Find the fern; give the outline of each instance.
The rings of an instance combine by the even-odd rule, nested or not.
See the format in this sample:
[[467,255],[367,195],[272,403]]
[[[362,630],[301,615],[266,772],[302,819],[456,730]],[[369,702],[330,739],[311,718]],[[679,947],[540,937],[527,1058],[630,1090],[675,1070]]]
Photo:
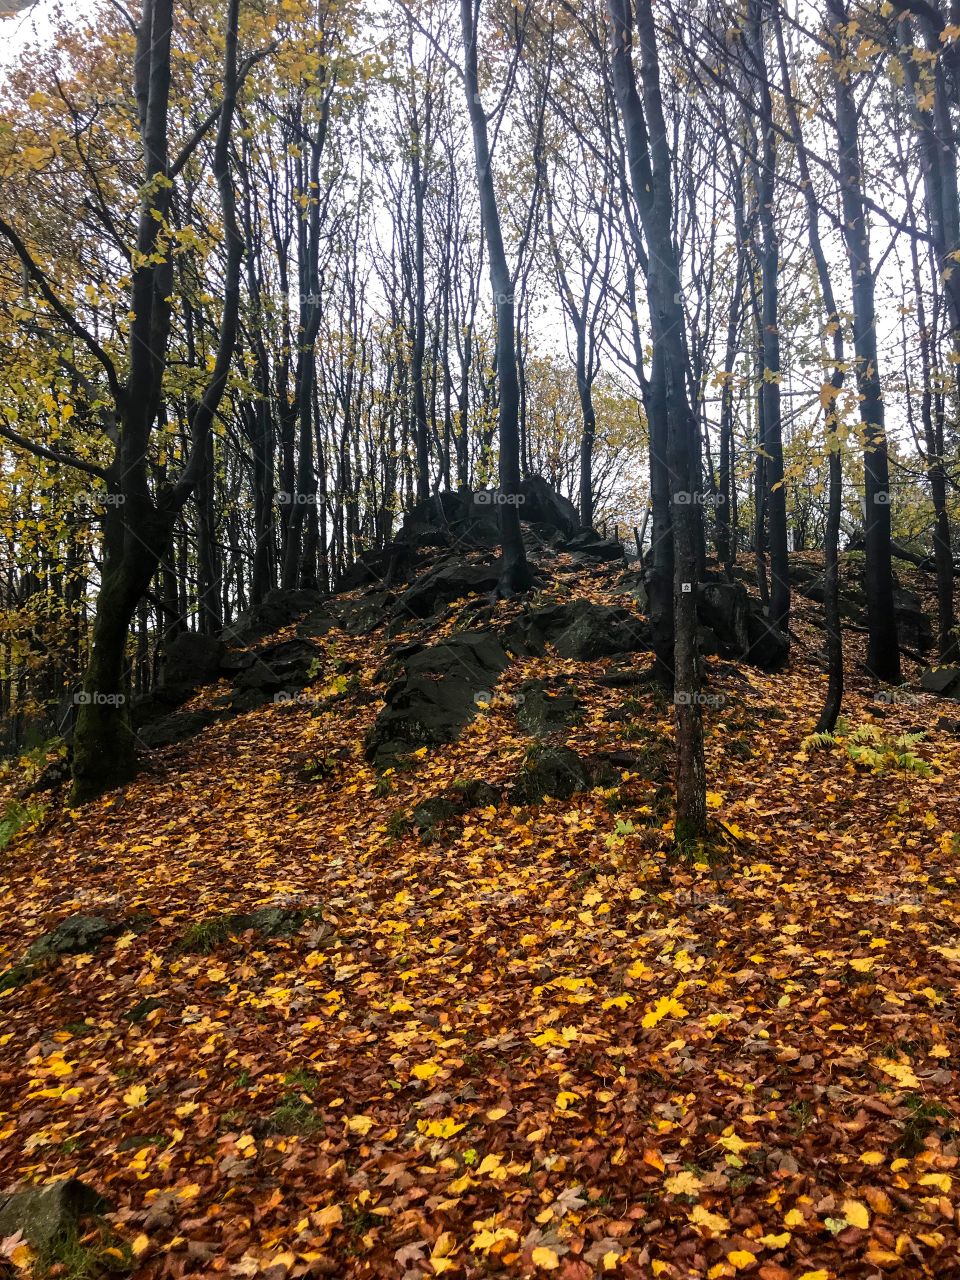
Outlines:
[[814,732],[804,738],[801,743],[801,749],[805,751],[816,750],[827,750],[836,745],[838,740],[833,733],[827,732]]

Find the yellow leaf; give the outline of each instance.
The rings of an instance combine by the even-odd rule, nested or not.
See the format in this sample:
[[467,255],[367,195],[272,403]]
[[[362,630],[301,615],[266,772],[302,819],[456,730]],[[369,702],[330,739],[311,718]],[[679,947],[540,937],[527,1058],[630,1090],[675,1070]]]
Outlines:
[[361,1136],[365,1136],[370,1130],[374,1123],[371,1117],[363,1114],[358,1114],[347,1119],[346,1126],[349,1132]]
[[679,1018],[686,1016],[688,1010],[673,997],[661,997],[643,1017],[641,1025],[646,1029],[655,1026],[667,1016],[671,1016]]
[[873,1060],[873,1065],[890,1077],[903,1087],[908,1088],[920,1088],[920,1083],[913,1071],[909,1066],[889,1058],[880,1058]]
[[449,1138],[464,1128],[465,1124],[457,1124],[452,1117],[445,1117],[440,1119],[427,1121],[421,1120],[417,1122],[418,1129],[428,1137]]
[[502,1227],[497,1227],[492,1230],[484,1229],[477,1232],[471,1244],[471,1251],[480,1250],[488,1254],[497,1244],[504,1245],[517,1242],[519,1238],[518,1233],[513,1229]]
[[768,1233],[760,1237],[758,1242],[768,1248],[777,1249],[782,1249],[789,1243],[792,1237],[790,1231],[787,1231],[777,1234]]
[[123,1100],[129,1107],[137,1107],[141,1106],[145,1103],[147,1094],[147,1088],[143,1085],[134,1085],[123,1094]]
[[945,1194],[950,1192],[951,1188],[951,1179],[949,1175],[945,1173],[930,1173],[921,1177],[918,1181],[919,1186],[932,1186],[936,1187]]
[[726,1217],[711,1212],[698,1204],[692,1210],[689,1216],[690,1220],[698,1226],[704,1227],[715,1234],[720,1234],[729,1229],[730,1223]]
[[702,1185],[701,1180],[689,1170],[685,1170],[665,1180],[664,1186],[667,1191],[673,1194],[683,1194],[694,1195],[698,1193]]
[[36,1256],[33,1251],[27,1243],[20,1243],[14,1247],[9,1256],[11,1261],[17,1269],[24,1270],[31,1268],[35,1260]]
[[883,1163],[885,1158],[884,1153],[877,1151],[866,1151],[861,1154],[859,1158],[860,1162],[870,1166],[878,1165]]
[[723,797],[722,793],[707,790],[706,795],[706,804],[708,809],[714,810],[720,808],[723,803]]
[[425,1062],[416,1064],[412,1069],[411,1074],[420,1080],[429,1080],[440,1070],[439,1066],[433,1061],[427,1061]]
[[542,1269],[549,1270],[557,1269],[559,1266],[559,1257],[553,1250],[544,1246],[539,1246],[532,1251],[531,1257],[534,1264]]
[[557,1094],[555,1105],[557,1110],[564,1111],[574,1104],[578,1101],[578,1094],[566,1091],[562,1091]]
[[616,1269],[621,1255],[611,1250],[603,1255],[602,1264],[605,1271],[611,1271]]
[[136,1257],[141,1256],[150,1246],[150,1238],[145,1234],[141,1233],[131,1243],[131,1250]]
[[800,1276],[797,1280],[830,1280],[829,1274],[824,1268],[811,1271],[807,1271]]
[[753,1265],[757,1260],[755,1255],[746,1250],[736,1250],[727,1254],[727,1259],[736,1270],[743,1270]]
[[507,1110],[502,1108],[494,1108],[487,1111],[486,1117],[489,1121],[494,1122],[502,1118],[508,1114]]
[[326,1207],[318,1212],[315,1216],[314,1221],[314,1225],[321,1228],[331,1228],[341,1224],[343,1220],[341,1207],[337,1203]]
[[870,1221],[869,1213],[866,1207],[859,1201],[852,1199],[846,1199],[842,1205],[842,1212],[848,1223],[862,1230],[868,1230]]

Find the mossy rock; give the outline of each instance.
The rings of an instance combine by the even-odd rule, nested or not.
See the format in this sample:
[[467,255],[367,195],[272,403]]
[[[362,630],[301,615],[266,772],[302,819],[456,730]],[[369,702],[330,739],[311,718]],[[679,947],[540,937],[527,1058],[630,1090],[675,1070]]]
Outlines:
[[262,938],[269,939],[288,937],[296,933],[307,920],[319,918],[319,909],[300,909],[270,906],[256,909],[247,913],[224,913],[197,922],[188,929],[180,945],[182,951],[210,955],[218,946],[243,933],[252,932]]
[[19,1230],[27,1242],[36,1249],[44,1250],[75,1232],[81,1218],[106,1212],[111,1206],[95,1191],[77,1179],[71,1178],[40,1186],[28,1187],[0,1197],[0,1238],[15,1235]]

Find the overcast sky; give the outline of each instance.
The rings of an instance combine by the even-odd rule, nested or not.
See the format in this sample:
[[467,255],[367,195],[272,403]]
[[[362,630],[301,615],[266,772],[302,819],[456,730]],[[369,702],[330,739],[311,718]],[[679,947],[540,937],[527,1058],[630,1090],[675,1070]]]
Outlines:
[[[60,0],[38,0],[31,7],[18,14],[0,19],[0,68],[13,64],[23,45],[49,36],[51,28],[51,17],[60,5]],[[92,7],[91,0],[71,0],[70,11],[75,14],[89,12]]]

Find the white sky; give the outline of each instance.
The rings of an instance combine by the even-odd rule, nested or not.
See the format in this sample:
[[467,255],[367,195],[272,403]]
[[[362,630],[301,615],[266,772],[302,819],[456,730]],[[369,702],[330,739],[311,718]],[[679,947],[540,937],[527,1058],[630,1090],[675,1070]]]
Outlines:
[[[37,0],[32,6],[20,13],[0,19],[0,70],[15,63],[18,53],[24,45],[49,37],[52,26],[52,16],[59,8],[63,8],[62,0]],[[74,0],[66,7],[76,16],[89,12],[93,7],[91,0]]]

